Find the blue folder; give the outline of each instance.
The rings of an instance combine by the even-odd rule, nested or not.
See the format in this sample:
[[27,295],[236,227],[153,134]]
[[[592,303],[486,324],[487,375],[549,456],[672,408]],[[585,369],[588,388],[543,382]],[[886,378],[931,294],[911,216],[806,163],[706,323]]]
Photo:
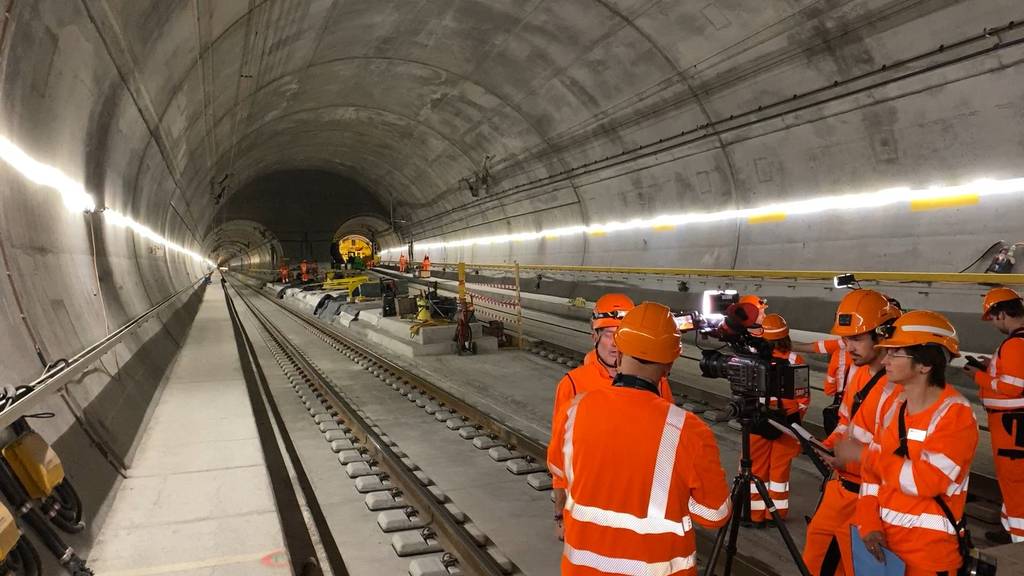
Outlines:
[[896,555],[887,549],[883,548],[885,563],[881,563],[867,550],[856,526],[851,526],[852,553],[855,576],[905,576],[905,563]]

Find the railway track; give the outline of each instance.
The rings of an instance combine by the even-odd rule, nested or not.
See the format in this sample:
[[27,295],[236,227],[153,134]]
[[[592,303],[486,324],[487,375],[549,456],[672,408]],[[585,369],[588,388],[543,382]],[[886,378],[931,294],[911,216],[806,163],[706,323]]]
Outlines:
[[[250,311],[259,309],[254,300],[272,305],[273,309],[299,325],[309,334],[337,353],[351,360],[375,378],[381,385],[394,391],[397,402],[420,407],[451,432],[445,434],[446,442],[468,439],[472,446],[492,459],[503,462],[508,473],[523,477],[530,491],[544,491],[543,524],[520,528],[550,534],[549,504],[550,477],[545,470],[546,445],[509,426],[496,417],[468,403],[436,384],[408,369],[399,365],[358,341],[311,316],[306,316],[243,282],[233,282]],[[339,402],[333,395],[341,394],[295,345],[291,344],[288,363],[294,358],[305,358],[304,375],[315,374],[309,379],[320,384],[311,387],[314,397]],[[778,575],[777,570],[758,558],[742,554],[734,562],[735,574],[761,576]],[[700,529],[697,533],[699,557],[706,557],[713,544],[714,533]],[[377,443],[371,435],[367,442],[359,441],[366,449],[364,454],[375,461]],[[352,413],[339,406],[337,411],[346,428],[355,429],[352,425],[358,422],[346,416]],[[379,429],[385,445],[392,437],[370,418],[370,430]],[[348,408],[358,416],[361,409],[348,398]],[[275,342],[288,342],[287,337],[277,328]],[[430,523],[447,522],[453,519],[433,515]],[[268,324],[275,325],[265,312],[258,311],[259,316]],[[443,545],[463,566],[461,556],[453,549]],[[510,564],[519,570],[513,555]],[[557,573],[557,566],[550,566],[550,573]]]
[[[257,306],[239,292],[240,298],[257,322],[259,337],[268,347],[298,396],[302,400],[331,450],[336,453],[346,475],[352,480],[355,490],[366,495],[367,508],[379,514],[377,520],[382,530],[392,535],[392,546],[399,556],[426,556],[410,565],[410,574],[438,574],[459,573],[501,576],[521,573],[517,567],[472,523],[407,455],[398,444],[327,375]],[[385,372],[379,370],[368,357],[353,348],[338,346],[355,362],[380,374],[383,384]]]

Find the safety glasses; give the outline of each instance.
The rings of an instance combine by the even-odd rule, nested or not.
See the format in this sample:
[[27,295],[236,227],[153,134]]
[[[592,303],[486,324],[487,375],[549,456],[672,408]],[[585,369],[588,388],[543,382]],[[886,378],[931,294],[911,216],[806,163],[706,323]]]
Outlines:
[[613,310],[613,311],[597,313],[596,312],[591,315],[594,320],[603,319],[622,319],[626,316],[627,312],[623,310]]

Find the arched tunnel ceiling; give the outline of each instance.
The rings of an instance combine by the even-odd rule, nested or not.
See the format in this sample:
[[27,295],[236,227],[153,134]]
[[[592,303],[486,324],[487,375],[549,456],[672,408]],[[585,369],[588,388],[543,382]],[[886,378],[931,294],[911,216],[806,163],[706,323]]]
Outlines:
[[[741,112],[807,92],[935,47],[934,28],[953,40],[975,32],[978,22],[1006,21],[1012,2],[962,8],[953,0],[719,0],[700,2],[657,0],[433,0],[85,0],[101,34],[118,37],[111,50],[125,49],[134,74],[134,92],[152,105],[157,121],[152,127],[178,172],[202,237],[224,220],[216,203],[250,204],[237,198],[266,188],[256,183],[275,173],[306,170],[333,172],[359,184],[372,199],[363,206],[386,220],[389,213],[413,222],[474,201],[460,180],[479,170],[486,156],[494,156],[492,178],[503,188],[548,175]],[[713,205],[740,204],[757,192],[724,139],[711,129],[703,152],[708,191],[686,196],[690,188],[701,188],[699,166],[685,176],[673,206],[697,200]],[[600,216],[600,199],[571,183],[547,200],[531,200],[528,209],[566,208],[577,221]],[[885,110],[862,113],[862,131],[891,130],[896,113]],[[643,191],[667,177],[634,175],[629,185],[640,192],[635,210],[648,210]],[[506,202],[496,201],[478,211],[482,221],[512,214]],[[805,180],[835,187],[840,182],[829,167]],[[603,208],[608,215],[622,215],[620,201]],[[273,230],[278,213],[257,220]]]

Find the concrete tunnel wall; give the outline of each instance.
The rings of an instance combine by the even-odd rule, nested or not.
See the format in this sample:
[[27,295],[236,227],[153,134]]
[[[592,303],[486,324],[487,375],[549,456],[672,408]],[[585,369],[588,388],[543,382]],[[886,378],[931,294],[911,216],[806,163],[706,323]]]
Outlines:
[[[267,268],[278,255],[295,258],[295,229],[374,233],[385,247],[694,211],[714,211],[819,195],[1024,177],[1024,71],[1019,27],[981,32],[1024,17],[1018,2],[1007,0],[716,0],[698,3],[643,0],[448,1],[206,0],[13,0],[0,41],[0,134],[39,162],[58,168],[94,196],[98,205],[116,209],[190,250],[246,268]],[[1020,196],[1008,195],[941,210],[915,212],[903,207],[810,215],[757,224],[738,221],[431,252],[434,260],[510,261],[603,265],[956,271],[967,265],[996,240],[1020,241]],[[5,383],[29,383],[41,370],[35,346],[47,361],[71,355],[198,277],[204,266],[94,214],[67,211],[59,194],[0,163],[0,241],[10,282],[0,282]],[[127,458],[154,389],[192,320],[193,299],[130,339],[71,390],[110,442]],[[75,449],[61,450],[72,476],[96,474],[97,497],[111,481],[61,401],[53,399],[55,419],[36,423],[45,436]],[[274,186],[296,172],[325,174],[348,187],[313,193],[313,185]],[[296,225],[274,207],[298,198],[309,220]],[[489,155],[489,185],[471,192],[467,181],[479,182]],[[645,156],[661,140],[670,148]]]

